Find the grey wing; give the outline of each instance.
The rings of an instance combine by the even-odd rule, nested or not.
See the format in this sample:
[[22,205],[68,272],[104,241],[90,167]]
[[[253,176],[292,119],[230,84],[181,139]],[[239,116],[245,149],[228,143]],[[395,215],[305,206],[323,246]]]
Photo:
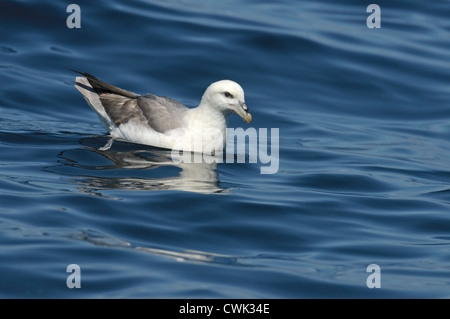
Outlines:
[[154,94],[148,94],[143,96],[139,96],[137,99],[137,103],[148,123],[148,125],[158,132],[163,132],[183,126],[183,118],[188,108],[182,104],[172,99],[166,97],[153,95]]
[[[185,106],[169,98],[148,94],[144,96],[135,94],[121,89],[104,82],[87,73],[82,73],[78,72],[86,77],[87,81],[81,78],[77,78],[76,86],[87,100],[89,104],[97,113],[103,122],[108,123],[113,123],[118,126],[131,120],[137,121],[144,125],[148,125],[156,131],[161,132],[176,128],[181,126],[183,117],[188,108]],[[97,97],[101,104],[95,102]],[[108,119],[104,119],[107,115]]]
[[127,122],[131,120],[134,120],[146,125],[148,124],[146,119],[138,105],[138,97],[134,98],[125,97],[123,96],[111,93],[101,94],[100,93],[99,97],[102,104],[106,112],[115,125],[119,125]]

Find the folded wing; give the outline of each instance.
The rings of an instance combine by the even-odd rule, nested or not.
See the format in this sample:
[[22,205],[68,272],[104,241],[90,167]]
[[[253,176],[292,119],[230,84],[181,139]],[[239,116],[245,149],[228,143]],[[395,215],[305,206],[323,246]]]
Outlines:
[[149,126],[156,131],[162,133],[168,130],[174,129],[182,126],[182,121],[186,111],[189,110],[186,106],[172,99],[151,94],[143,95],[139,95],[119,88],[106,83],[87,73],[83,73],[77,72],[85,77],[77,77],[75,86],[82,94],[90,106],[98,115],[102,123],[108,131],[114,127],[126,123],[131,120],[136,121],[143,125]]

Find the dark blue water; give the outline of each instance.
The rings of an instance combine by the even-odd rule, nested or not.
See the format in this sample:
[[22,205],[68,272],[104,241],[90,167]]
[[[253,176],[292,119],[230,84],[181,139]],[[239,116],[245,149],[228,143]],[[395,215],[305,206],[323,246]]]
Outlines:
[[[368,2],[302,1],[76,1],[81,9],[81,30],[66,27],[68,1],[1,1],[0,7],[0,298],[449,298],[450,293],[450,1],[377,1],[381,8],[381,29],[369,29],[366,24]],[[163,165],[165,153],[160,149],[128,143],[115,143],[109,151],[98,151],[108,140],[100,123],[74,86],[74,75],[69,68],[92,73],[101,79],[133,92],[170,96],[190,106],[196,106],[207,84],[222,79],[231,79],[243,85],[255,128],[280,128],[280,171],[271,175],[260,175],[261,163]],[[81,266],[81,288],[69,289],[66,284],[68,264]],[[381,288],[367,288],[369,264],[377,264],[381,270]],[[231,116],[230,127],[248,127],[238,116]]]

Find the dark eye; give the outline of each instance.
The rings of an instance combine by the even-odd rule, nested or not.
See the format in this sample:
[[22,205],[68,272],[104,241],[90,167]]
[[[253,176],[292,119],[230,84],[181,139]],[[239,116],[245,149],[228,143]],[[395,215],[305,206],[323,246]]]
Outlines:
[[230,93],[226,91],[227,92],[224,92],[225,97],[229,98],[233,98],[233,95]]

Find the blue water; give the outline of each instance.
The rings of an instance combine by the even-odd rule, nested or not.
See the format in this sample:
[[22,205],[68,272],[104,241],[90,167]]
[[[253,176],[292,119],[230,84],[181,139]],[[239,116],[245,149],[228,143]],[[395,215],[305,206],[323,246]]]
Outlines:
[[[366,24],[368,1],[300,1],[76,1],[81,9],[81,29],[69,29],[66,25],[68,1],[1,1],[0,11],[0,298],[450,298],[450,7],[450,1],[377,1],[381,8],[381,29],[369,29]],[[108,152],[97,150],[108,141],[103,128],[74,85],[74,75],[69,68],[91,73],[105,81],[133,92],[170,96],[189,106],[196,106],[207,84],[222,79],[231,79],[243,85],[255,128],[279,128],[279,170],[275,175],[260,174],[261,163],[161,165],[165,151],[147,146],[116,142]],[[81,270],[81,288],[67,288],[68,264],[78,264]],[[367,288],[367,265],[379,265],[381,288]],[[229,127],[249,127],[236,114],[230,118]]]

